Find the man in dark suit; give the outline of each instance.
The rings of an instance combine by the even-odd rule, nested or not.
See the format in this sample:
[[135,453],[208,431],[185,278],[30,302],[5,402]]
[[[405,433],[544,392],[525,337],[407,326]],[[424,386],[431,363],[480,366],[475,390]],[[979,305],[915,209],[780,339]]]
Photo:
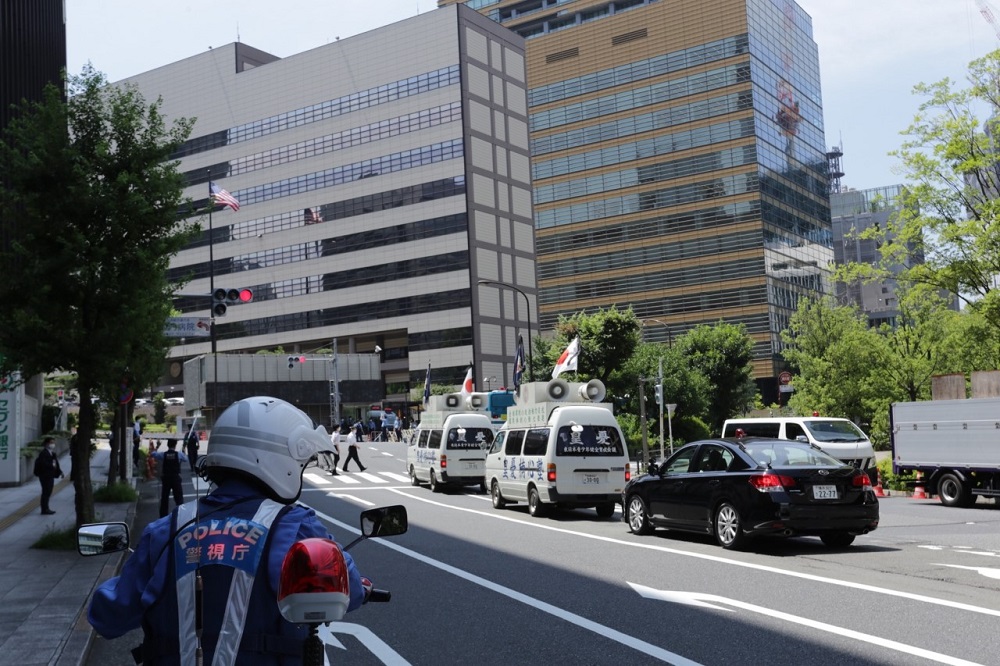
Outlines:
[[35,462],[34,475],[39,478],[41,486],[41,497],[40,502],[42,515],[50,515],[56,513],[49,508],[49,502],[54,486],[54,479],[64,477],[55,451],[54,437],[44,437],[42,450]]

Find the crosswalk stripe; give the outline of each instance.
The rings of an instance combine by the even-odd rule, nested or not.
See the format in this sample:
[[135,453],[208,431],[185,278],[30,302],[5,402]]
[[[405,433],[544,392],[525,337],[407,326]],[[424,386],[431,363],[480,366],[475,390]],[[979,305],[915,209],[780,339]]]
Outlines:
[[399,474],[390,472],[379,472],[383,475],[400,482],[409,482],[409,476],[403,474]]
[[374,483],[388,483],[388,481],[379,477],[373,473],[357,472],[352,474],[352,476],[361,478]]

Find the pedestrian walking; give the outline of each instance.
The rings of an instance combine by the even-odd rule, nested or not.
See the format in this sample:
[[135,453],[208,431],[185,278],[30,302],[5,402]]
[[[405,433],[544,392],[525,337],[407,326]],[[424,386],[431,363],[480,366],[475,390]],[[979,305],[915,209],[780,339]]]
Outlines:
[[366,468],[361,462],[358,454],[359,450],[359,443],[356,437],[352,434],[346,437],[346,443],[348,447],[348,451],[343,470],[345,472],[349,471],[347,467],[350,461],[354,460],[357,464],[361,472],[365,472]]
[[139,417],[135,417],[132,429],[132,440],[133,448],[132,455],[133,465],[138,464],[139,456],[139,452],[141,445],[141,436],[144,430],[144,426]]
[[58,458],[55,453],[55,442],[53,437],[48,436],[43,439],[43,448],[35,462],[33,473],[39,479],[41,486],[41,495],[40,502],[42,515],[50,515],[55,513],[49,506],[49,501],[53,490],[55,478],[62,478],[64,475],[59,464]]
[[199,454],[200,437],[198,432],[193,429],[189,433],[186,440],[185,446],[192,474],[196,474],[196,465]]
[[181,462],[188,462],[187,456],[183,453],[176,450],[177,440],[173,438],[167,440],[167,452],[155,451],[152,455],[161,465],[161,484],[160,517],[166,516],[169,512],[169,495],[173,494],[175,503],[178,507],[184,503],[181,481]]
[[330,449],[319,451],[317,456],[318,464],[331,475],[338,475],[337,468],[339,463],[340,455],[339,443],[340,437],[338,427],[333,427],[330,437]]

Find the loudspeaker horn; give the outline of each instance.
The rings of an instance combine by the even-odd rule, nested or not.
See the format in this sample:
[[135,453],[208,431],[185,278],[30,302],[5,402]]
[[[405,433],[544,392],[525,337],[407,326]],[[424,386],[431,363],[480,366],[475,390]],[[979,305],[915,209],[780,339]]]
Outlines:
[[452,393],[445,396],[445,406],[448,408],[459,408],[462,403],[462,398],[461,394],[456,393]]
[[606,395],[606,386],[598,379],[593,379],[579,387],[579,394],[581,398],[595,402],[602,402]]
[[549,400],[554,401],[561,401],[566,400],[570,392],[570,388],[568,383],[558,378],[547,383],[546,388],[546,394]]
[[487,393],[476,392],[468,396],[466,400],[467,407],[471,410],[478,410],[485,409],[487,405]]

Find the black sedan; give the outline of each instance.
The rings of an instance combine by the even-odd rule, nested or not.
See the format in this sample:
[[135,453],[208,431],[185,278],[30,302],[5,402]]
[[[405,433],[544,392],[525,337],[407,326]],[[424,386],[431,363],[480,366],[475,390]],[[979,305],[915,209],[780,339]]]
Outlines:
[[702,440],[686,445],[661,464],[653,464],[647,473],[632,479],[623,490],[623,520],[634,534],[648,534],[656,527],[713,534],[722,548],[739,549],[751,536],[764,535],[796,536],[815,535],[830,547],[841,548],[849,546],[858,534],[865,534],[877,528],[879,521],[879,506],[867,474],[832,457],[814,445],[793,441],[763,438]]

